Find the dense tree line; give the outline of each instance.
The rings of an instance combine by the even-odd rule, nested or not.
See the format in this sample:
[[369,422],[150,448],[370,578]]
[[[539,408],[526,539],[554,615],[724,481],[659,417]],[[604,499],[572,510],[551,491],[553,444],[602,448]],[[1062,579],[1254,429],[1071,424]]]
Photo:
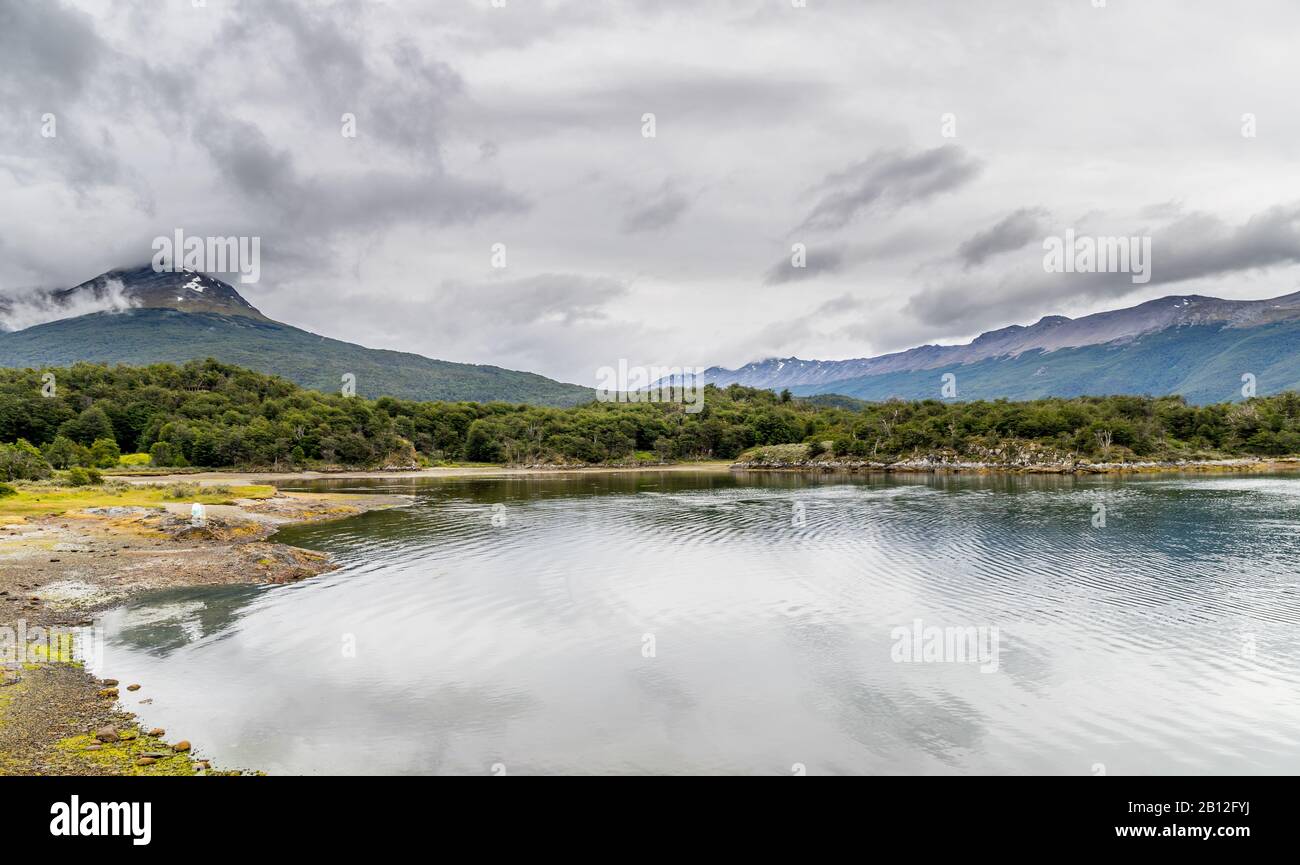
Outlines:
[[549,408],[502,403],[418,402],[385,397],[373,400],[305,390],[285,380],[210,360],[136,367],[83,364],[51,370],[0,369],[0,442],[13,443],[0,451],[0,480],[40,473],[35,461],[56,468],[117,466],[122,454],[148,453],[153,465],[219,467],[389,466],[444,461],[532,464],[731,459],[753,446],[808,442],[814,453],[889,460],[942,451],[965,455],[1012,442],[1029,442],[1082,457],[1115,459],[1300,454],[1300,395],[1289,393],[1234,403],[1190,407],[1181,398],[1122,396],[962,403],[934,400],[867,403],[840,397],[791,398],[790,394],[742,387],[708,388],[698,414],[673,403],[590,403],[570,408]]

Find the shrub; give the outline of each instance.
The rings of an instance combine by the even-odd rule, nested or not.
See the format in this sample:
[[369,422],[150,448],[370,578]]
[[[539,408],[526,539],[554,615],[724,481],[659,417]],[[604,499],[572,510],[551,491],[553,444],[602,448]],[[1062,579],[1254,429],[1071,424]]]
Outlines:
[[100,438],[95,440],[90,449],[91,464],[98,468],[109,468],[117,466],[121,457],[121,453],[116,441],[110,438]]
[[167,442],[156,442],[150,447],[149,454],[152,464],[157,467],[168,467],[173,465],[175,457],[173,450]]
[[102,475],[96,468],[75,466],[67,470],[64,481],[69,485],[79,487],[102,484],[103,480]]
[[85,445],[102,438],[113,438],[113,426],[104,409],[96,405],[85,410],[76,418],[67,421],[60,426],[58,433],[69,438],[75,442]]
[[74,442],[66,436],[58,435],[50,442],[42,446],[42,453],[47,462],[55,469],[63,470],[75,465],[87,465],[90,461],[90,453],[88,449]]
[[12,486],[6,483],[0,483],[0,498],[16,495],[18,491]]
[[151,461],[151,454],[147,453],[134,453],[132,454],[122,454],[119,460],[119,465],[132,467],[149,465]]
[[39,450],[24,439],[20,439],[14,444],[0,444],[0,480],[6,481],[23,480],[40,480],[50,476],[51,468]]
[[199,491],[199,485],[192,483],[177,482],[165,488],[164,497],[174,499],[187,499],[195,497]]

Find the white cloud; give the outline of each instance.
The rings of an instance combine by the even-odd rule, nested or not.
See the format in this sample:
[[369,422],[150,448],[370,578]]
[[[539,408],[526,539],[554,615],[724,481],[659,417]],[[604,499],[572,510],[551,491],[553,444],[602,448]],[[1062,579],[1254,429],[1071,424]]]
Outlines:
[[0,331],[16,331],[51,321],[101,312],[117,313],[126,311],[134,305],[129,297],[125,297],[123,284],[120,280],[109,279],[92,291],[80,291],[63,300],[48,293],[31,293],[15,298],[0,297]]

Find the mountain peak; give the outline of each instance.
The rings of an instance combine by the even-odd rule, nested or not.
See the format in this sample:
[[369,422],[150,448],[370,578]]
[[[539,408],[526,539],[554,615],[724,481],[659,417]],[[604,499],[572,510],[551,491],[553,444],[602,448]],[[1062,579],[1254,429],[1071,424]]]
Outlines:
[[404,399],[490,402],[501,401],[548,405],[576,405],[594,399],[593,389],[494,366],[448,362],[410,353],[371,348],[319,335],[263,316],[226,281],[196,271],[158,272],[146,266],[113,270],[68,289],[29,296],[7,303],[0,298],[0,366],[43,368],[82,362],[113,364],[181,363],[208,358],[284,377],[306,387],[337,394],[350,375],[358,395],[374,397],[388,395]]
[[51,296],[56,305],[72,309],[79,309],[92,302],[102,302],[109,308],[169,309],[191,313],[201,312],[234,315],[265,321],[265,316],[244,298],[232,285],[209,275],[186,269],[159,272],[146,265],[140,267],[112,270],[71,288],[54,292]]

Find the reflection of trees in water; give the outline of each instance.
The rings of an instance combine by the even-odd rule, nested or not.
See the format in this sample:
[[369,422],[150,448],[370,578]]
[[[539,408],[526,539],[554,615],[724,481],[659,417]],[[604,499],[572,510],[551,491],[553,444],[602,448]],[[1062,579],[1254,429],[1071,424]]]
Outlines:
[[[505,506],[504,526],[519,528],[515,507],[561,501],[586,523],[605,523],[603,529],[640,529],[663,544],[721,531],[764,546],[789,544],[792,535],[772,528],[789,528],[789,508],[803,490],[811,495],[832,488],[903,492],[927,490],[944,494],[940,499],[919,498],[890,509],[894,519],[906,523],[900,543],[915,541],[912,534],[936,517],[949,516],[945,500],[974,492],[1010,493],[1067,492],[1093,481],[1058,475],[949,475],[918,473],[646,471],[618,473],[552,473],[522,476],[453,478],[334,479],[294,486],[312,490],[409,494],[417,498],[411,507],[365,514],[342,521],[285,529],[274,540],[335,553],[345,562],[353,551],[361,556],[396,542],[412,552],[452,540],[474,545],[483,533],[493,506]],[[805,542],[824,534],[854,536],[886,516],[878,504],[849,497],[817,500],[816,511],[798,533]],[[1037,513],[1029,498],[1013,495],[999,502],[1014,513]],[[599,504],[618,510],[614,517],[607,508],[582,507],[583,500],[630,498],[624,504],[613,499]],[[669,504],[654,494],[681,496]],[[726,492],[721,498],[704,494]]]
[[127,647],[163,657],[189,644],[218,635],[227,630],[242,616],[245,609],[266,587],[249,585],[168,590],[141,596],[118,612],[120,618],[112,638]]

